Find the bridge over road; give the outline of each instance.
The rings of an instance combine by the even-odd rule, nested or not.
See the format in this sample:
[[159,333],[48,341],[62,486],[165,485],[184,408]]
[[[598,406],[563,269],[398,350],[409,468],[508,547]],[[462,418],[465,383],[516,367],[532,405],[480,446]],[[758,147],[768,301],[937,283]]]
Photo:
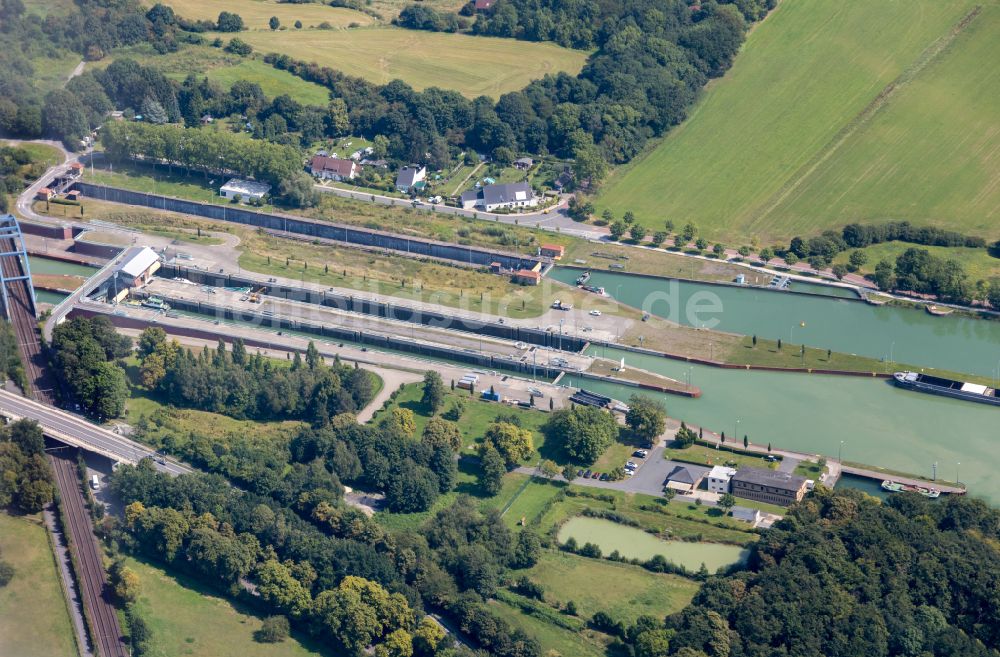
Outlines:
[[[152,455],[148,447],[93,424],[82,417],[33,401],[0,389],[0,414],[12,420],[24,418],[35,420],[42,428],[45,435],[64,443],[100,454],[115,461],[135,464],[143,458]],[[171,460],[161,459],[156,464],[157,469],[176,475],[188,473],[193,471],[186,466]]]

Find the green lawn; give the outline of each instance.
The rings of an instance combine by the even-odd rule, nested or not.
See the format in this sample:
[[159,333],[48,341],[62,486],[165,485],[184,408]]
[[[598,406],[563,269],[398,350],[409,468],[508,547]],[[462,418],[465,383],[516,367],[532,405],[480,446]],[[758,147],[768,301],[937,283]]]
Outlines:
[[659,618],[678,611],[689,603],[699,587],[698,583],[686,578],[674,575],[652,573],[640,567],[606,560],[592,559],[557,551],[545,551],[536,566],[524,573],[530,579],[544,587],[546,602],[558,602],[563,604],[571,600],[576,604],[580,617],[588,618],[598,611],[605,611],[615,619],[630,623],[641,615],[651,615]]
[[152,637],[149,657],[178,657],[186,655],[210,655],[214,657],[301,657],[309,655],[334,655],[316,646],[291,638],[276,644],[257,643],[253,638],[254,632],[261,628],[262,618],[244,606],[224,598],[187,577],[172,574],[153,564],[129,558],[126,563],[139,576],[141,593],[137,605],[140,612],[150,626]]
[[47,144],[31,143],[23,143],[16,146],[26,151],[30,154],[33,163],[39,163],[47,168],[63,161],[61,152],[54,147]]
[[[1000,199],[997,118],[1000,78],[996,67],[982,64],[997,59],[996,2],[987,2],[982,15],[928,66],[922,53],[945,36],[976,3],[972,0],[915,0],[911,2],[847,3],[785,0],[749,36],[732,69],[721,79],[712,83],[687,120],[644,157],[616,173],[599,196],[597,210],[634,211],[640,221],[656,230],[668,218],[680,223],[693,221],[709,239],[743,240],[752,235],[768,241],[857,221],[878,221],[897,217],[981,233],[995,225]],[[884,106],[872,115],[864,110],[906,71],[916,77],[895,89]]]
[[306,81],[287,72],[276,69],[258,59],[245,59],[235,66],[213,68],[205,72],[209,80],[229,89],[236,81],[245,80],[258,83],[266,95],[272,98],[282,95],[289,95],[302,104],[325,106],[329,100],[330,92],[322,86]]
[[377,84],[384,84],[394,79],[401,79],[417,90],[433,86],[457,91],[470,98],[485,95],[497,98],[504,93],[520,90],[532,80],[563,71],[573,75],[580,71],[587,56],[585,52],[563,48],[554,44],[383,27],[330,31],[304,29],[291,34],[287,32],[255,31],[242,33],[238,36],[262,53],[276,52],[362,77]]
[[[664,450],[664,457],[668,459],[686,462],[706,466],[725,465],[729,463],[735,463],[732,467],[752,467],[773,469],[777,468],[777,463],[768,463],[763,457],[750,454],[742,454],[703,445],[693,445],[684,449],[678,449],[668,448]],[[736,440],[733,445],[742,444],[742,440]]]
[[37,90],[43,93],[56,89],[62,88],[66,83],[70,75],[81,60],[81,55],[63,50],[57,57],[36,57],[31,60],[34,70],[33,81]]
[[74,635],[60,579],[45,528],[40,515],[14,517],[0,510],[0,556],[15,568],[15,576],[7,586],[0,588],[0,655],[15,657],[75,657],[77,653]]

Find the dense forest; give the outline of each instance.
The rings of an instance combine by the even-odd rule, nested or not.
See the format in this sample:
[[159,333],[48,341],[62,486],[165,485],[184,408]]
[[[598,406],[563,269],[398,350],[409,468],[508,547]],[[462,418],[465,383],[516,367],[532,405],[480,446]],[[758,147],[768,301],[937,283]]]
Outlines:
[[945,501],[933,503],[915,494],[894,495],[885,503],[856,491],[822,491],[796,506],[754,546],[747,570],[729,576],[710,578],[687,608],[662,622],[648,619],[648,634],[622,637],[640,656],[649,657],[672,655],[726,657],[766,657],[788,655],[835,657],[930,656],[996,657],[1000,642],[1000,551],[1000,513],[976,499],[951,496]]

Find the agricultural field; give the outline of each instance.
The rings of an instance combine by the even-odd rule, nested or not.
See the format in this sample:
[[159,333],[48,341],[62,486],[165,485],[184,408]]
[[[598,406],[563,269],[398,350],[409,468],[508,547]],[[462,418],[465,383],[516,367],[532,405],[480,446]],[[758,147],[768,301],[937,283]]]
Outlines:
[[215,0],[208,2],[197,0],[167,0],[164,4],[172,7],[177,14],[185,18],[195,20],[216,20],[221,10],[238,14],[242,17],[245,27],[250,30],[269,30],[268,21],[273,16],[278,17],[282,25],[292,30],[295,20],[300,20],[304,26],[309,27],[325,22],[336,28],[347,27],[352,24],[367,25],[375,22],[373,18],[364,13],[350,9],[330,6],[324,3],[281,3],[274,0]]
[[[611,643],[609,636],[582,627],[582,623],[578,621],[573,625],[581,626],[572,630],[556,624],[542,616],[527,613],[518,607],[503,601],[491,600],[488,610],[535,638],[541,646],[543,655],[558,655],[566,657],[604,657],[607,653],[607,644]],[[546,610],[551,614],[559,614],[553,610]]]
[[996,131],[1000,74],[982,62],[996,60],[999,41],[995,38],[1000,7],[993,0],[963,29],[954,29],[976,4],[973,0],[921,0],[905,3],[821,3],[786,0],[749,36],[731,71],[710,86],[687,120],[645,156],[614,174],[597,201],[598,213],[607,207],[618,214],[631,209],[642,223],[656,230],[667,220],[696,223],[707,238],[741,242],[754,235],[764,242],[841,226],[846,222],[903,219],[981,234],[995,223],[1000,200],[1000,132]]
[[14,567],[15,575],[8,585],[0,588],[0,655],[23,657],[74,657],[77,653],[74,635],[53,553],[40,515],[14,517],[0,510],[0,556]]
[[[532,80],[562,71],[575,75],[583,66],[588,53],[563,48],[553,44],[411,30],[391,27],[374,27],[369,29],[296,31],[293,38],[286,32],[256,31],[242,33],[238,36],[262,53],[276,52],[362,77],[374,83],[383,84],[399,78],[417,90],[433,86],[457,91],[470,98],[485,95],[497,98],[504,93],[521,89]],[[306,5],[284,5],[292,8]]]
[[230,601],[188,577],[172,574],[153,564],[129,557],[126,564],[138,575],[140,591],[137,608],[150,627],[151,635],[149,657],[180,657],[184,655],[211,655],[215,657],[305,657],[311,655],[332,655],[315,646],[301,642],[294,636],[279,643],[268,644],[255,641],[254,634],[261,627],[263,619],[243,605]]

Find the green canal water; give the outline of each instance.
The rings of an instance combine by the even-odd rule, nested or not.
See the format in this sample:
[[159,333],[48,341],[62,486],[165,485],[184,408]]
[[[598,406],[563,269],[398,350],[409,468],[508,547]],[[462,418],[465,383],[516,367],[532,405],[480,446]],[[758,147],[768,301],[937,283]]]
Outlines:
[[89,277],[96,273],[98,269],[94,267],[78,264],[65,262],[49,258],[34,256],[29,256],[29,263],[32,273],[43,274],[66,275],[71,275]]
[[580,545],[588,542],[598,545],[604,555],[616,550],[625,557],[646,560],[658,554],[671,562],[693,571],[698,570],[703,563],[710,572],[745,560],[749,550],[737,546],[704,542],[664,541],[642,530],[598,518],[575,516],[563,524],[558,533],[558,539],[562,544],[572,536]]
[[[1000,503],[1000,480],[994,473],[1000,446],[1000,411],[995,407],[903,390],[881,379],[721,369],[607,348],[607,358],[625,359],[625,364],[684,380],[690,375],[692,383],[703,390],[699,399],[645,392],[665,402],[670,415],[717,432],[725,431],[727,435],[748,436],[751,442],[836,457],[843,440],[843,460],[866,463],[931,477],[933,463],[938,462],[938,477],[967,483],[971,492]],[[625,400],[637,390],[621,385],[566,376],[560,382]],[[605,349],[591,346],[589,353],[603,356]]]
[[[688,325],[703,325],[715,318],[718,330],[782,340],[792,344],[804,343],[813,347],[986,376],[995,376],[1000,364],[1000,322],[956,316],[936,317],[917,309],[869,305],[859,301],[746,288],[720,286],[674,281],[595,271],[588,283],[605,288],[609,295],[637,308]],[[720,301],[721,311],[716,313],[702,312],[698,318],[686,311],[693,304],[707,304],[712,295]],[[579,274],[578,270],[556,267],[549,276],[562,282],[573,283]]]

